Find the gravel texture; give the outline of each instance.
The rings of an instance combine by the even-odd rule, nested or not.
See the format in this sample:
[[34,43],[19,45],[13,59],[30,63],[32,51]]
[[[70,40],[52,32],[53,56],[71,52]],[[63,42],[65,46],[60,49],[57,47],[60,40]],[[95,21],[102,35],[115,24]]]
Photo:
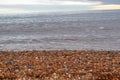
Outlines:
[[52,50],[48,51],[42,50],[43,51],[38,51],[32,50],[34,51],[0,51],[0,80],[120,80],[120,51],[104,51],[86,50]]

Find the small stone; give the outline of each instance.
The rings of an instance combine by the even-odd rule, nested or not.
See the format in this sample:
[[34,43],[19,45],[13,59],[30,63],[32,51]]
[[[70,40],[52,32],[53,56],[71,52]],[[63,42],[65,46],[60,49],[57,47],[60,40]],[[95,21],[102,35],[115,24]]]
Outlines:
[[89,72],[93,72],[92,68],[90,71],[89,69]]
[[11,61],[8,61],[6,65],[12,65],[14,63],[11,59]]
[[80,61],[82,59],[79,57],[77,57],[77,60]]
[[37,60],[40,58],[36,57],[34,58]]
[[0,62],[0,66],[4,65],[2,64],[4,63]]
[[65,67],[61,69],[64,71],[68,71],[68,69],[69,68]]
[[110,57],[106,57],[107,61],[108,60],[112,59]]
[[18,68],[17,70],[16,68],[15,72],[19,72]]

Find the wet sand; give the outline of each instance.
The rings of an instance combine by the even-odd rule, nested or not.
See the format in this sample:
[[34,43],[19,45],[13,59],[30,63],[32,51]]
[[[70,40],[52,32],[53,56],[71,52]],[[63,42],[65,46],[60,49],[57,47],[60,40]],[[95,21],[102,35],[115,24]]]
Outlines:
[[79,50],[81,51],[75,50],[59,50],[44,51],[46,50],[41,51],[37,51],[33,50],[34,51],[0,51],[0,80],[120,80],[120,51],[104,51],[86,50]]

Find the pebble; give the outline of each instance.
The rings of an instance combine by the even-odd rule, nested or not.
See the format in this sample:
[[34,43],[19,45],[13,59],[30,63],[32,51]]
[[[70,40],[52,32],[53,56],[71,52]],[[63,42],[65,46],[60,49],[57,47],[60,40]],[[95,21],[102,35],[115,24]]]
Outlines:
[[9,66],[7,65],[12,65],[14,63],[11,59],[10,61],[8,61],[6,65]]
[[61,69],[64,71],[68,71],[68,69],[69,68],[65,67]]

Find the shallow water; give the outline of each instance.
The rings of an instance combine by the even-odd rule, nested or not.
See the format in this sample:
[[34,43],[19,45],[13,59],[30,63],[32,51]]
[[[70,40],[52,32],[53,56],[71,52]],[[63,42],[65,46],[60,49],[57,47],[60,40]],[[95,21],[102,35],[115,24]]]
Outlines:
[[85,13],[63,14],[39,14],[19,15],[14,15],[0,16],[0,50],[31,50],[36,49],[34,50],[51,49],[93,49],[102,50],[100,49],[107,50],[120,50],[120,11],[110,11],[106,12],[102,11],[104,12]]

